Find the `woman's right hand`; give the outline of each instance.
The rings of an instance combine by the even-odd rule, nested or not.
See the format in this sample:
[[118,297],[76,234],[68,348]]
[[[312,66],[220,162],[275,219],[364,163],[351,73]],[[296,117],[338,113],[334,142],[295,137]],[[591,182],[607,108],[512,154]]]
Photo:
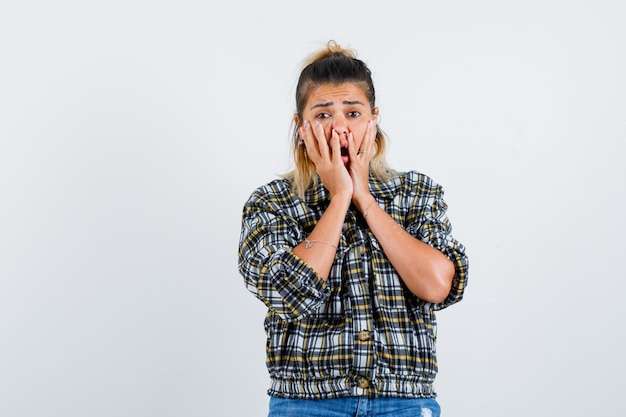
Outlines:
[[350,201],[352,197],[353,189],[353,183],[349,173],[342,160],[339,137],[338,133],[333,129],[331,132],[330,140],[327,139],[323,128],[319,122],[314,122],[312,126],[308,121],[304,121],[303,125],[299,129],[300,136],[304,142],[308,156],[316,167],[316,170],[323,184],[330,193],[331,199],[335,197],[344,198]]
[[314,126],[305,121],[299,129],[300,137],[304,142],[308,156],[314,165],[322,183],[329,192],[331,199],[329,204],[306,240],[302,242],[292,249],[293,253],[301,259],[314,270],[324,281],[328,278],[334,261],[346,213],[351,203],[353,189],[352,180],[342,160],[339,136],[333,129],[328,141],[324,129],[319,122],[315,122]]

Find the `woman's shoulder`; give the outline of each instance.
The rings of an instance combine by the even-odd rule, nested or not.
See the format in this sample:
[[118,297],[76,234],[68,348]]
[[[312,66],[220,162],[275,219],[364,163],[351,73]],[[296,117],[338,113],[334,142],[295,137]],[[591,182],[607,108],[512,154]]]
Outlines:
[[417,170],[411,170],[404,172],[396,172],[396,175],[387,182],[388,186],[406,189],[413,189],[417,188],[425,191],[428,190],[437,190],[441,188],[439,184],[429,176]]
[[411,171],[401,172],[398,174],[402,179],[406,181],[421,182],[434,182],[432,178],[428,175],[417,170],[409,170]]
[[288,179],[278,178],[259,186],[252,192],[249,200],[252,201],[264,200],[273,201],[278,201],[292,198],[291,183]]

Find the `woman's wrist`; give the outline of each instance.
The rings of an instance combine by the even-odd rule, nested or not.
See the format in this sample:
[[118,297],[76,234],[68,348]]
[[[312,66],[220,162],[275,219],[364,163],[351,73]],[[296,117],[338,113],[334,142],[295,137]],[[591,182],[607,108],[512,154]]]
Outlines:
[[339,206],[345,208],[346,213],[351,203],[351,195],[346,193],[344,194],[336,193],[338,194],[331,195],[330,202],[330,204]]
[[357,208],[361,214],[365,217],[367,216],[368,211],[372,209],[376,203],[376,201],[372,195],[368,194],[369,195],[362,197],[364,198],[356,199],[355,198],[354,203]]

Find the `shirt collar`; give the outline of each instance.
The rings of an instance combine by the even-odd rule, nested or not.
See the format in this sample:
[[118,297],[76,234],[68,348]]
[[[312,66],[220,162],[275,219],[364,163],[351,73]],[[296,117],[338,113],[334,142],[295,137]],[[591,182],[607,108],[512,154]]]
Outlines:
[[[380,180],[370,173],[369,178],[369,183],[370,191],[377,201],[391,199],[398,194],[398,191],[401,186],[401,181],[400,176],[396,175],[386,182]],[[315,185],[306,191],[304,197],[307,204],[313,205],[317,205],[323,202],[330,200],[330,195],[327,189],[322,184],[318,176]]]

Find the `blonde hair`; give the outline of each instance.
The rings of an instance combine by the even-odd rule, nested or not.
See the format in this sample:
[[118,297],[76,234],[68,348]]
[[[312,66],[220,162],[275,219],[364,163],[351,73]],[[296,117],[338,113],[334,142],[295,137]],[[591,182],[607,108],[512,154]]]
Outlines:
[[[307,155],[305,147],[300,145],[298,130],[303,122],[303,110],[312,89],[324,84],[331,84],[354,83],[362,87],[373,112],[375,108],[375,91],[370,71],[364,62],[358,59],[355,51],[351,49],[345,49],[332,40],[327,43],[326,48],[314,53],[309,56],[303,69],[300,74],[296,90],[296,114],[292,128],[292,139],[291,143],[294,162],[294,169],[283,176],[292,182],[292,192],[302,198],[307,190],[317,185],[318,176],[314,165]],[[380,180],[387,181],[397,173],[388,166],[386,159],[387,139],[381,128],[378,125],[375,141],[377,151],[370,162],[370,173]]]

